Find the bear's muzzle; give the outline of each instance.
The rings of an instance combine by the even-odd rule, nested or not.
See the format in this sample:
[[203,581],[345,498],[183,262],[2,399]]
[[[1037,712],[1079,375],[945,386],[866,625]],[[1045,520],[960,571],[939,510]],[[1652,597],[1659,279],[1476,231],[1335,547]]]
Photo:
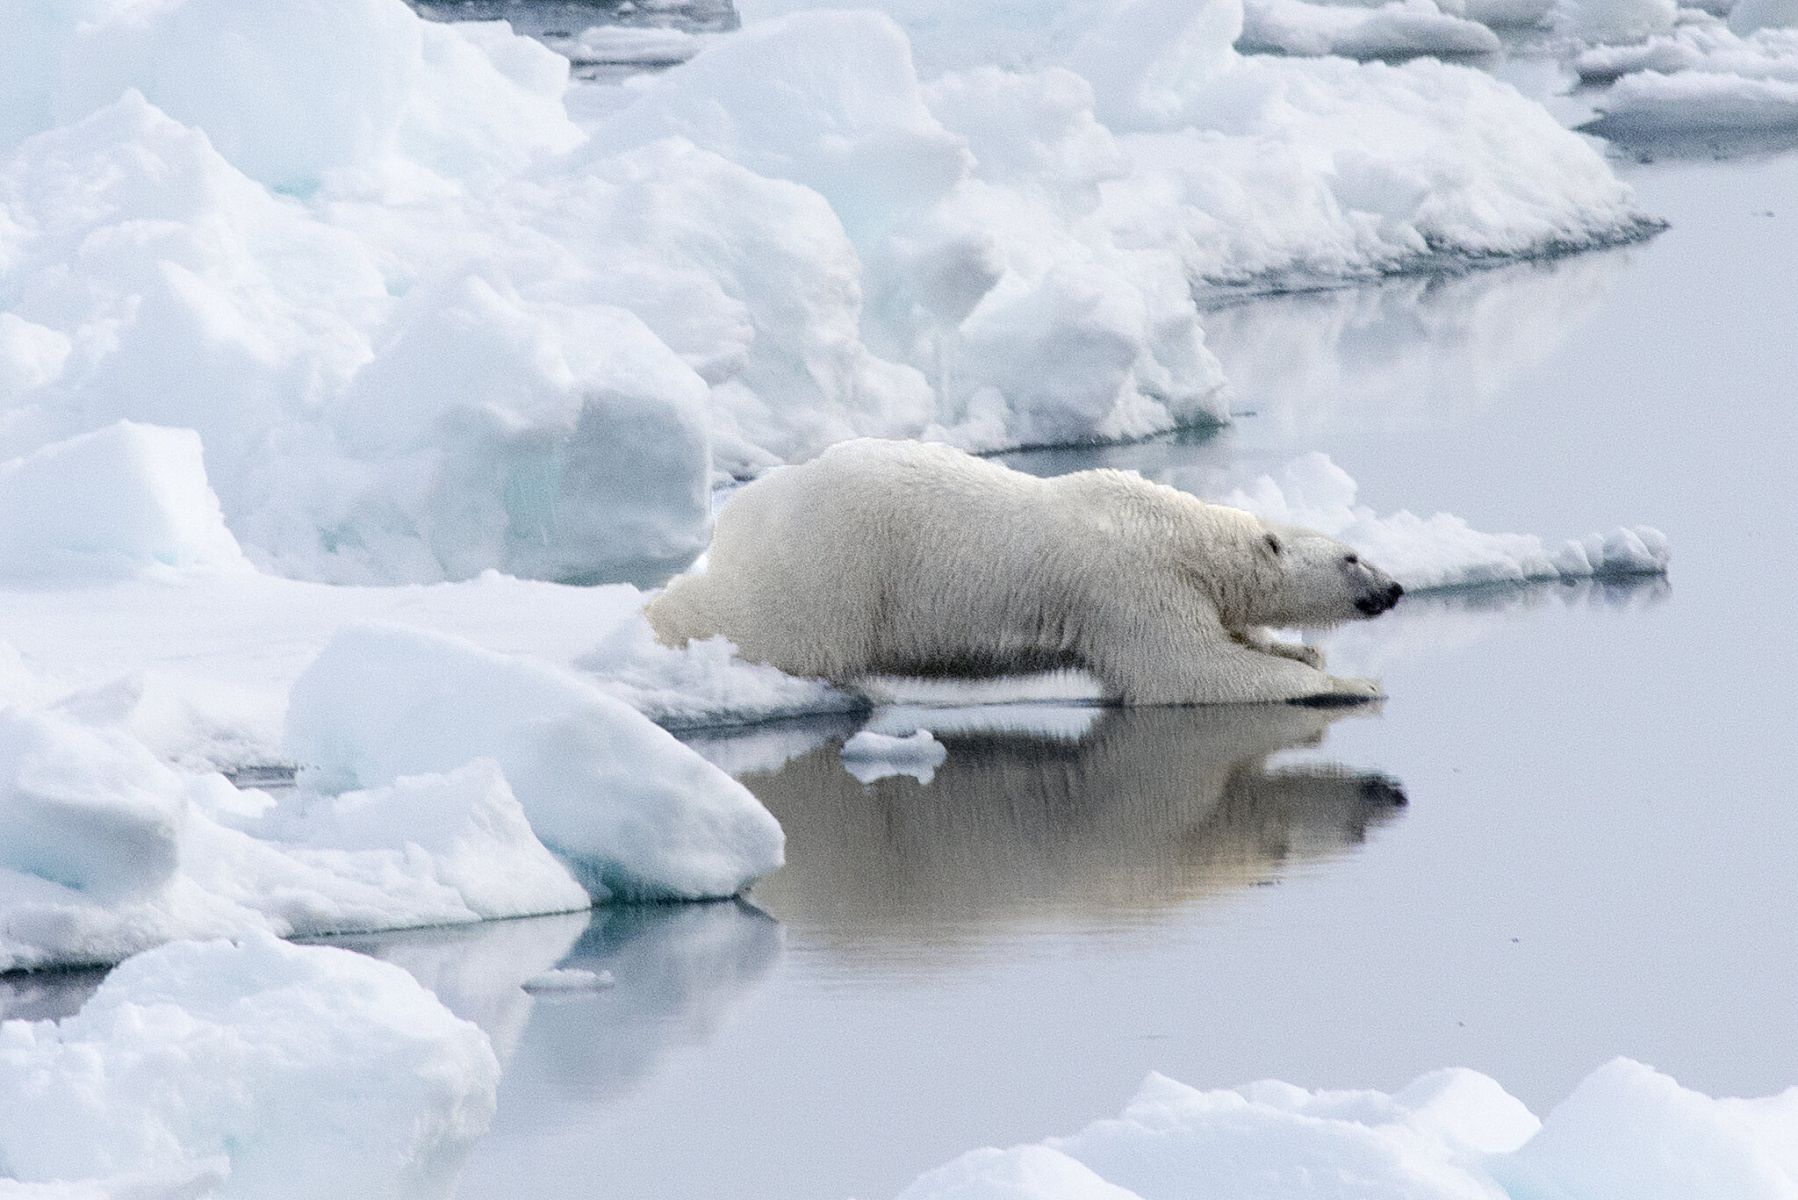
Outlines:
[[1392,609],[1404,594],[1404,588],[1394,581],[1384,590],[1366,595],[1356,602],[1357,610],[1369,617],[1378,616]]

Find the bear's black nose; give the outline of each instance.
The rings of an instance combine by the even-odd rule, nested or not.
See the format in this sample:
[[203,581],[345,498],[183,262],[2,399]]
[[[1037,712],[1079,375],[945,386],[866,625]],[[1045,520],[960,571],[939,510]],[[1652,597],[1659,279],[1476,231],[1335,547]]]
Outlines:
[[1371,805],[1384,805],[1394,807],[1407,806],[1408,799],[1401,785],[1391,779],[1376,776],[1365,779],[1360,787],[1363,801]]
[[1369,593],[1357,602],[1356,606],[1363,614],[1371,617],[1385,613],[1395,606],[1404,592],[1402,586],[1395,582],[1382,591]]

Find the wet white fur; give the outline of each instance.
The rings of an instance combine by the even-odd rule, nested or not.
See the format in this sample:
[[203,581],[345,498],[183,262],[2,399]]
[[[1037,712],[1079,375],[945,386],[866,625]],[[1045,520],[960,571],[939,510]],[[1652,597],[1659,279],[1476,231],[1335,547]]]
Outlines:
[[723,633],[746,658],[847,684],[869,675],[1084,665],[1125,704],[1266,703],[1320,696],[1374,696],[1377,685],[1325,675],[1315,650],[1272,642],[1266,627],[1315,627],[1355,618],[1357,601],[1392,582],[1321,533],[1269,527],[1258,518],[1119,471],[1095,469],[1043,480],[946,447],[903,441],[860,440],[839,444],[808,463],[776,469],[739,491],[719,519],[706,571],[677,578],[646,610],[659,638],[670,645]]

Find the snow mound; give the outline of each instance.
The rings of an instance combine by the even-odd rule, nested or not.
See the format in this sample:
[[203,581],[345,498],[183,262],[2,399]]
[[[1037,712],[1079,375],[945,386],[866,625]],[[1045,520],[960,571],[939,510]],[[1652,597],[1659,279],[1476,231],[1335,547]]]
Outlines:
[[495,765],[478,761],[446,774],[399,779],[388,787],[324,797],[300,790],[278,800],[261,792],[240,792],[218,774],[179,770],[156,760],[140,742],[89,712],[0,710],[0,970],[108,963],[172,939],[265,933],[288,936],[468,922],[586,907],[589,895],[536,838]]
[[977,1150],[920,1177],[899,1200],[1166,1200],[1181,1196],[1227,1196],[1237,1200],[1280,1200],[1299,1195],[1326,1200],[1402,1196],[1418,1200],[1502,1200],[1506,1198],[1631,1196],[1633,1200],[1756,1200],[1787,1196],[1798,1182],[1798,1089],[1760,1100],[1714,1099],[1686,1089],[1642,1064],[1620,1058],[1594,1072],[1542,1122],[1485,1075],[1467,1070],[1437,1071],[1390,1095],[1372,1091],[1310,1091],[1273,1080],[1228,1090],[1201,1091],[1153,1073],[1118,1117],[1098,1121],[1074,1135],[1005,1150]]
[[1444,12],[1433,0],[1403,0],[1373,8],[1311,3],[1306,0],[1244,0],[1244,29],[1236,44],[1243,51],[1268,51],[1291,55],[1335,55],[1359,59],[1392,59],[1417,55],[1465,56],[1497,53],[1502,46],[1497,36],[1483,24]]
[[123,422],[46,447],[0,465],[0,577],[45,579],[71,576],[128,574],[158,565],[175,568],[244,569],[248,563],[225,525],[217,499],[207,484],[199,438],[192,432]]
[[[1205,347],[1190,292],[1193,279],[1227,283],[1312,281],[1408,269],[1441,261],[1538,254],[1631,238],[1651,229],[1597,153],[1513,90],[1475,71],[1427,63],[1404,67],[1243,57],[1230,48],[1243,19],[1237,0],[1190,4],[1137,0],[1114,17],[1080,26],[1063,51],[1026,72],[985,65],[920,80],[903,30],[883,13],[804,11],[754,25],[635,90],[633,103],[599,123],[591,153],[615,153],[675,134],[760,173],[791,180],[825,196],[862,260],[862,326],[871,348],[914,369],[935,387],[935,405],[887,405],[887,429],[904,429],[901,413],[927,413],[926,434],[971,449],[1131,437],[1224,418],[1218,366]],[[1461,22],[1471,48],[1491,49],[1490,33]],[[1359,10],[1330,22],[1389,19]],[[1467,138],[1470,123],[1491,135]]]
[[288,710],[287,743],[308,787],[327,792],[387,785],[405,775],[453,770],[480,756],[497,761],[538,837],[570,862],[595,899],[696,899],[732,896],[781,864],[783,840],[779,825],[749,792],[632,709],[576,676],[544,663],[497,654],[458,638],[390,625],[360,624],[342,630],[294,685]]
[[1746,48],[1746,41],[1735,36],[1720,22],[1682,24],[1670,33],[1630,44],[1593,46],[1580,51],[1571,62],[1581,82],[1607,83],[1632,72],[1650,70],[1668,74],[1690,69],[1699,69],[1707,62],[1730,58]]
[[1601,116],[1586,128],[1606,136],[1658,136],[1731,130],[1778,131],[1798,129],[1798,79],[1752,78],[1735,75],[1696,71],[1674,75],[1645,72],[1625,76],[1597,103]]
[[1798,129],[1798,28],[1763,27],[1743,36],[1720,24],[1693,24],[1636,46],[1593,48],[1574,60],[1582,80],[1616,80],[1613,86],[1594,103],[1600,116],[1587,127],[1608,137],[1660,137],[1728,131],[1773,131]]
[[909,775],[922,784],[928,784],[947,757],[947,750],[926,728],[918,728],[906,735],[898,736],[862,729],[845,742],[841,754],[846,769],[864,784],[896,775]]
[[500,1071],[487,1037],[475,1026],[457,1018],[400,968],[336,948],[290,946],[263,935],[241,942],[184,942],[143,953],[115,969],[77,1014],[58,1022],[7,1021],[0,1029],[0,1191],[8,1195],[227,1195],[260,1197],[449,1196],[462,1158],[491,1123]]
[[61,5],[63,22],[45,21],[13,51],[38,56],[49,68],[48,93],[24,110],[45,126],[78,120],[132,89],[181,124],[205,129],[213,146],[249,177],[283,191],[301,193],[350,173],[394,169],[396,159],[454,176],[516,169],[537,155],[570,148],[581,136],[561,108],[568,63],[546,48],[512,36],[503,25],[450,25],[425,22],[392,0],[290,3],[279,0],[127,0]]
[[1217,501],[1246,509],[1268,520],[1313,528],[1354,546],[1412,591],[1537,580],[1599,578],[1665,574],[1672,556],[1667,540],[1659,531],[1646,527],[1622,528],[1552,547],[1530,534],[1493,534],[1474,530],[1460,517],[1440,512],[1424,519],[1406,510],[1383,516],[1356,502],[1357,485],[1354,479],[1320,452],[1297,458],[1277,472],[1216,496]]

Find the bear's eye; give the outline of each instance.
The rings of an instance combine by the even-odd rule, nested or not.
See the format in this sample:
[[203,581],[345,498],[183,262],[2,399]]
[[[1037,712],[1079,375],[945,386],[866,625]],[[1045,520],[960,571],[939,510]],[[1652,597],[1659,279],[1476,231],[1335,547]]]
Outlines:
[[1270,533],[1265,535],[1265,543],[1269,550],[1276,555],[1283,552],[1283,546],[1276,535]]
[[1357,554],[1352,553],[1345,555],[1343,561],[1347,564],[1356,564],[1360,561]]

